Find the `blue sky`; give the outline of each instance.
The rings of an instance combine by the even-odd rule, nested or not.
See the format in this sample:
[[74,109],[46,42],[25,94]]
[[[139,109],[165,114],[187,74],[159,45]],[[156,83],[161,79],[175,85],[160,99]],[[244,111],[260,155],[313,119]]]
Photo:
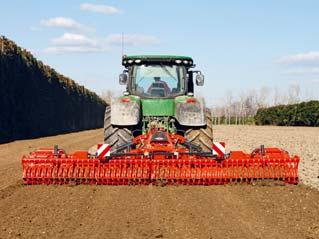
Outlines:
[[129,54],[174,54],[189,55],[193,57],[198,69],[202,70],[205,75],[205,86],[196,91],[206,97],[209,105],[220,103],[226,93],[231,91],[234,97],[248,91],[267,87],[285,92],[290,85],[296,84],[300,85],[303,99],[318,98],[319,86],[319,1],[301,0],[236,1],[186,0],[163,0],[159,1],[143,0],[82,0],[63,0],[47,1],[33,0],[25,1],[14,0],[6,1],[2,0],[0,10],[0,33],[13,40],[21,46],[30,50],[35,56],[61,73],[70,77],[79,83],[99,93],[106,89],[124,90],[118,83],[118,74],[122,71],[121,60],[121,36],[124,32],[124,53]]

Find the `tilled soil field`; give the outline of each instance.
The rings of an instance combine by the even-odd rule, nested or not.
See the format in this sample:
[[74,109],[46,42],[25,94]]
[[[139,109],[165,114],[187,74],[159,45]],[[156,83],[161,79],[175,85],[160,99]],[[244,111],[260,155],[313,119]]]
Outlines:
[[250,151],[261,144],[282,147],[293,153],[297,153],[301,156],[300,175],[303,183],[297,186],[284,186],[273,183],[263,183],[255,185],[200,186],[84,186],[22,186],[20,156],[41,146],[49,146],[58,144],[67,150],[86,149],[102,140],[103,130],[95,130],[30,140],[19,141],[0,145],[0,238],[308,238],[306,239],[319,238],[319,191],[312,187],[318,187],[318,156],[319,128],[299,128],[239,126],[216,126],[215,131],[215,140],[225,140],[229,149],[242,149]]

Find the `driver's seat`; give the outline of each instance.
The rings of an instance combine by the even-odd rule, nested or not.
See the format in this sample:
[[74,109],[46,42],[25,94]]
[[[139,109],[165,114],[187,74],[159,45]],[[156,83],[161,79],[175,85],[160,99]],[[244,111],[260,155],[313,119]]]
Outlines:
[[160,97],[166,97],[165,90],[164,88],[156,88],[152,87],[150,92],[151,96]]
[[149,92],[151,96],[161,97],[165,97],[167,96],[167,92],[166,92],[164,83],[160,82],[153,82],[151,86],[150,87]]

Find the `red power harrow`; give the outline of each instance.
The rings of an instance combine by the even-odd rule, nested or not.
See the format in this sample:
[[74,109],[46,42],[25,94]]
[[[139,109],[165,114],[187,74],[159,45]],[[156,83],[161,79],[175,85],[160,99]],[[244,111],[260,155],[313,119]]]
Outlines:
[[110,147],[106,146],[94,155],[90,155],[87,151],[77,151],[71,154],[66,154],[64,150],[55,147],[43,148],[22,157],[23,179],[25,184],[94,184],[117,185],[154,184],[208,185],[225,184],[235,182],[250,182],[256,180],[269,179],[280,180],[286,183],[293,184],[298,184],[298,165],[300,160],[298,156],[290,156],[286,151],[276,148],[266,148],[262,146],[249,154],[239,151],[232,151],[228,154],[213,155],[215,151],[203,153],[194,145],[189,144],[184,137],[159,130],[154,130],[146,134],[134,138],[132,143],[116,149],[109,153]]

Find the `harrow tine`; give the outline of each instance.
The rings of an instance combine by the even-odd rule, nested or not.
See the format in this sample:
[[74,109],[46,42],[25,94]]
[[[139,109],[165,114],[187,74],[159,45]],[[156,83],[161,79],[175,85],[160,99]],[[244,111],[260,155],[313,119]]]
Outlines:
[[211,157],[206,154],[186,153],[147,153],[147,155],[131,152],[128,154],[118,154],[111,156],[106,160],[100,157],[88,157],[86,152],[81,151],[68,155],[62,150],[50,149],[48,148],[33,152],[28,156],[22,157],[23,175],[24,184],[68,184],[72,183],[79,184],[120,185],[144,185],[148,184],[173,185],[216,185],[241,182],[244,183],[249,183],[253,181],[268,179],[279,180],[289,184],[298,184],[298,165],[300,160],[298,156],[290,156],[287,152],[277,148],[266,148],[262,147],[249,154],[239,151],[232,151],[228,155],[221,158]]

